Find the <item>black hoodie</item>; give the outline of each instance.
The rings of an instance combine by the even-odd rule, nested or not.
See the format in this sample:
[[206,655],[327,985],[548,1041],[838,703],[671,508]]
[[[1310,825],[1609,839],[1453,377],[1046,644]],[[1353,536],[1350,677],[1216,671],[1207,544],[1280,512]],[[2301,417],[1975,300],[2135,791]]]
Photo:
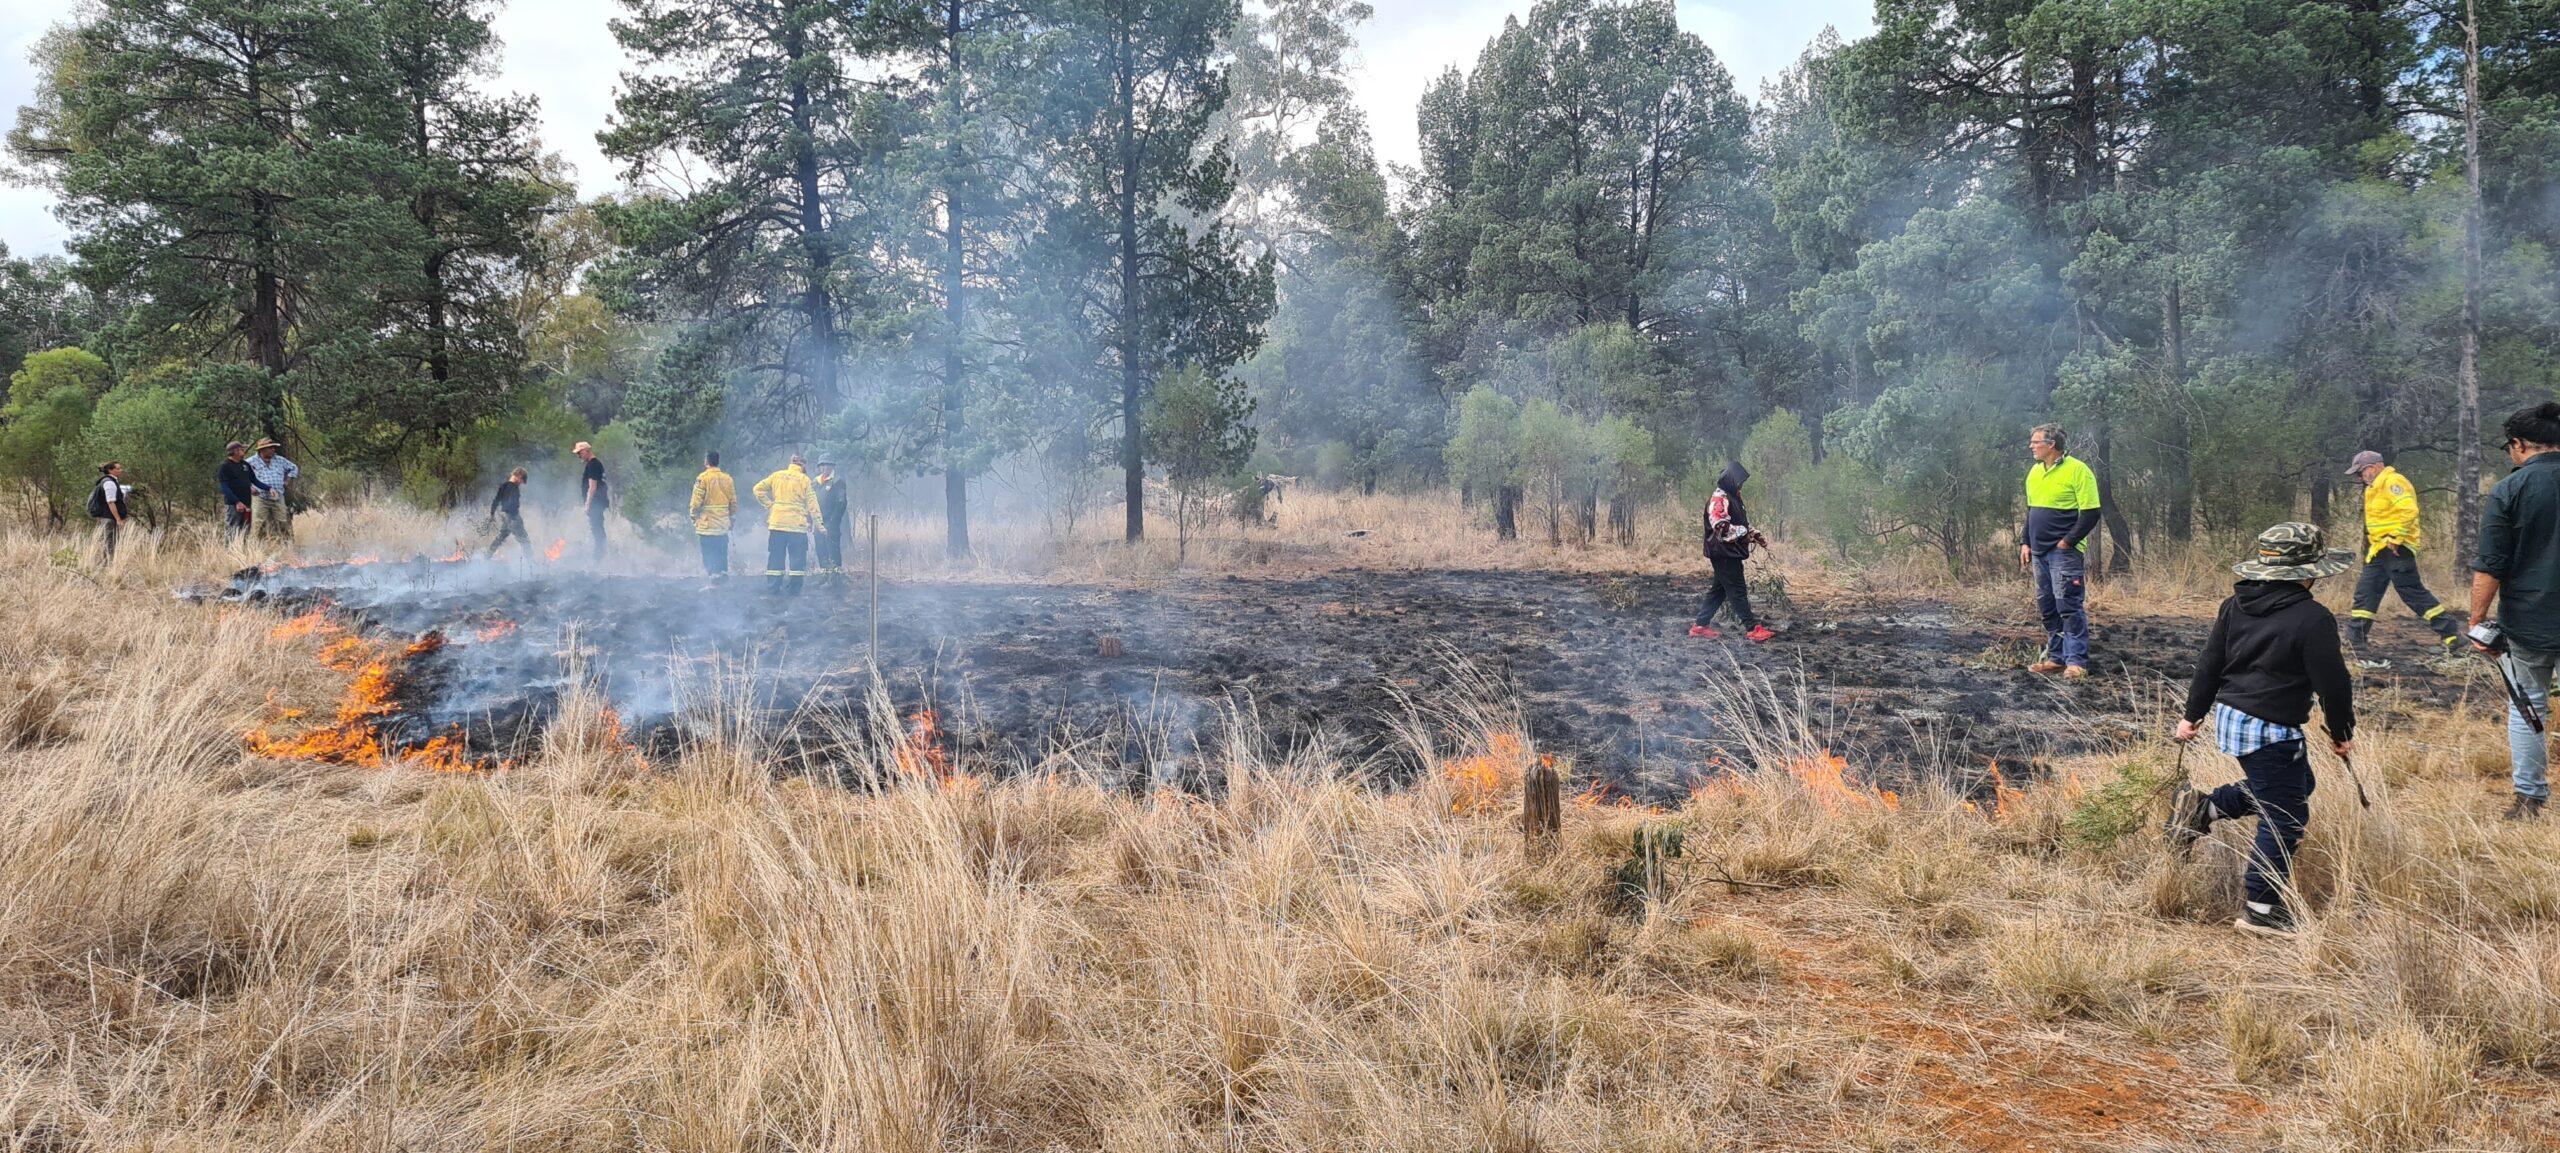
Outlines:
[[1738,462],[1729,462],[1717,481],[1717,493],[1711,496],[1705,509],[1703,529],[1703,552],[1707,557],[1747,558],[1751,547],[1747,535],[1738,539],[1721,540],[1717,531],[1719,503],[1723,505],[1724,520],[1731,526],[1748,532],[1751,525],[1739,491],[1748,479],[1750,473]]
[[2316,692],[2332,740],[2351,740],[2355,724],[2350,676],[2344,661],[2334,616],[2300,582],[2243,580],[2221,606],[2191,684],[2184,713],[2187,720],[2201,722],[2216,701],[2263,720],[2294,727],[2306,725]]

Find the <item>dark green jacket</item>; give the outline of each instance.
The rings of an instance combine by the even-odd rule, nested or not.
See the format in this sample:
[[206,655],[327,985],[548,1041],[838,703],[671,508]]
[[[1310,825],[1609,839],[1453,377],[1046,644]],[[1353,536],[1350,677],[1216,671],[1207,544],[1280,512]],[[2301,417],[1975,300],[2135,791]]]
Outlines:
[[2560,452],[2546,452],[2530,458],[2493,488],[2482,511],[2474,568],[2501,581],[2498,616],[2512,642],[2541,652],[2560,652]]

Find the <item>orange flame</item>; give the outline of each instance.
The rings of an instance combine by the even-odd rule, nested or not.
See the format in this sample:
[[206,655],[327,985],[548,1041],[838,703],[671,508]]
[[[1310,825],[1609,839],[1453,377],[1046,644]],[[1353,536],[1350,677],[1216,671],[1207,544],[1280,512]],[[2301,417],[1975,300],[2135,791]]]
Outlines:
[[325,666],[339,671],[356,672],[367,666],[375,657],[375,646],[363,638],[352,636],[338,636],[323,647],[318,655],[319,662]]
[[1629,812],[1660,813],[1665,811],[1659,805],[1639,802],[1621,793],[1606,780],[1594,780],[1581,792],[1572,797],[1570,803],[1581,809],[1610,808]]
[[545,551],[543,556],[547,562],[558,562],[564,553],[568,543],[565,538],[555,540]]
[[457,563],[467,560],[468,548],[458,546],[453,553],[441,559],[439,563]]
[[1789,766],[1789,772],[1817,806],[1827,813],[1872,809],[1899,811],[1900,799],[1896,792],[1852,784],[1846,778],[1847,764],[1843,758],[1825,751],[1817,756],[1798,759]]
[[[1992,813],[1995,820],[2009,817],[2013,803],[2023,800],[2024,792],[2010,784],[2001,771],[1997,759],[1988,762],[1988,771],[1993,784],[1994,805]],[[1963,807],[1969,811],[1980,812],[1979,807],[1974,801],[1962,801]]]
[[519,627],[516,621],[502,617],[493,619],[483,624],[476,630],[474,639],[479,642],[487,642],[501,639],[517,632]]
[[929,708],[920,708],[909,716],[907,729],[893,750],[895,764],[901,773],[910,777],[935,779],[946,789],[974,788],[977,782],[971,775],[956,771],[949,756],[946,735],[940,726],[937,712]]
[[340,627],[329,618],[325,609],[314,608],[279,625],[270,631],[270,640],[280,642],[310,636],[335,634]]
[[1439,768],[1440,775],[1454,786],[1452,810],[1462,814],[1489,810],[1498,807],[1503,794],[1515,788],[1526,767],[1529,750],[1527,740],[1521,733],[1506,730],[1490,733],[1481,752],[1443,762]]
[[[383,720],[397,713],[395,671],[399,664],[439,648],[444,643],[441,634],[431,633],[395,653],[384,645],[356,636],[339,636],[324,647],[318,657],[326,667],[354,673],[330,723],[286,738],[262,727],[244,734],[244,743],[255,753],[270,757],[378,767],[393,759],[440,771],[466,771],[473,767],[457,736],[439,736],[404,752],[386,753],[378,733]],[[324,620],[290,635],[335,634],[338,627]],[[277,713],[278,722],[299,719],[303,710],[289,709]],[[279,629],[293,628],[314,614],[307,614]]]

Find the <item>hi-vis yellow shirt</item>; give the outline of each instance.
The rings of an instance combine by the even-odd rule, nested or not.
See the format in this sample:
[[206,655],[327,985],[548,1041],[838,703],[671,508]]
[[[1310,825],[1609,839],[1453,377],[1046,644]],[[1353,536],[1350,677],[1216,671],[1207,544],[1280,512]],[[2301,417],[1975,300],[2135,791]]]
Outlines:
[[734,480],[718,467],[709,467],[696,477],[691,496],[690,511],[697,535],[710,536],[727,535],[731,530],[737,502]]
[[753,486],[754,495],[768,510],[767,528],[771,531],[812,532],[824,525],[813,485],[801,467],[794,465],[775,472]]
[[2370,561],[2385,548],[2404,545],[2414,551],[2421,544],[2420,513],[2413,486],[2404,476],[2386,465],[2367,486],[2365,496],[2365,518],[2368,550],[2365,559]]

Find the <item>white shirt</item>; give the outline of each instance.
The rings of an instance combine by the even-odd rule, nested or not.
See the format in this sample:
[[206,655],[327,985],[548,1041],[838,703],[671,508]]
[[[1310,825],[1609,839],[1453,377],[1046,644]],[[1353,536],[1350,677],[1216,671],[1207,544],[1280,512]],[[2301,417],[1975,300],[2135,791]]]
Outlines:
[[254,476],[267,487],[254,494],[265,499],[282,499],[287,481],[298,478],[299,470],[291,460],[278,453],[271,459],[264,459],[253,453],[245,459]]

